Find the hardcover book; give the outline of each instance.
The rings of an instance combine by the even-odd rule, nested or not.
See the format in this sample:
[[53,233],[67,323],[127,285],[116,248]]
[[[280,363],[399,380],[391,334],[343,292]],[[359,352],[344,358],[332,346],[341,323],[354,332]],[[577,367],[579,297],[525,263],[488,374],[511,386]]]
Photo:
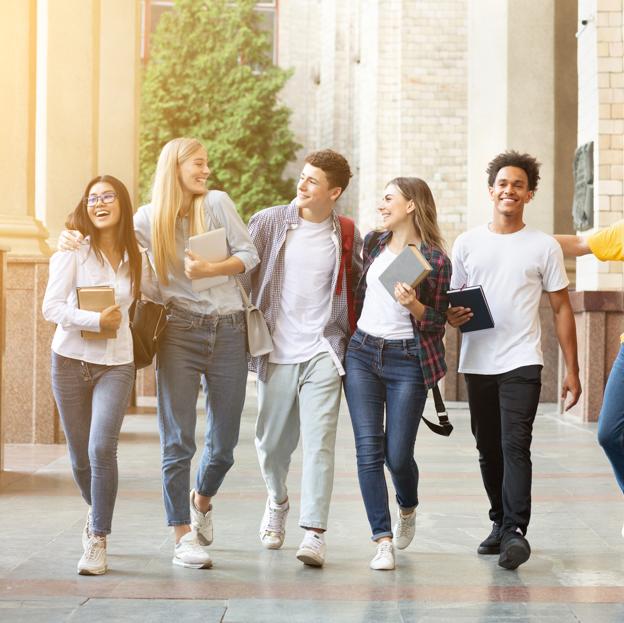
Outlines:
[[[91,287],[80,287],[76,288],[77,294],[78,307],[82,310],[100,312],[106,308],[116,304],[114,290],[114,288],[107,286],[95,286]],[[81,331],[81,337],[88,339],[101,340],[106,339],[117,338],[117,330],[103,330],[99,332],[85,331]]]
[[427,277],[432,270],[432,268],[426,259],[415,245],[410,244],[398,255],[379,277],[380,282],[394,299],[394,291],[396,282],[404,282],[410,284],[413,289],[423,280]]
[[493,318],[482,287],[479,285],[453,290],[447,292],[452,307],[466,307],[471,309],[473,316],[470,320],[459,328],[462,333],[475,331],[492,328],[495,326]]
[[[198,255],[208,262],[221,262],[228,258],[228,253],[226,236],[224,227],[189,237],[189,249],[194,253]],[[191,283],[193,291],[202,291],[225,283],[229,280],[227,276],[220,275],[215,277],[206,277],[197,279],[193,279]]]

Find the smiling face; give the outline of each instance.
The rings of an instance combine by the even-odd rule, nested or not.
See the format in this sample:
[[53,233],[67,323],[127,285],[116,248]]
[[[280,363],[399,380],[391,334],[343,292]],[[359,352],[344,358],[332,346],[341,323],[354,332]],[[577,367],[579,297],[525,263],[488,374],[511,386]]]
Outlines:
[[406,224],[413,218],[414,206],[413,202],[407,199],[395,185],[390,184],[385,188],[381,204],[377,209],[382,219],[383,225],[386,229],[392,231],[398,227]]
[[524,205],[530,201],[533,197],[534,192],[529,190],[529,184],[527,175],[523,168],[511,166],[507,166],[500,169],[495,178],[494,185],[489,188],[490,197],[494,205],[494,209],[497,214],[508,219],[521,218],[523,213]]
[[297,207],[300,209],[305,209],[313,211],[326,208],[331,205],[337,200],[341,193],[341,188],[337,187],[331,188],[325,172],[321,169],[310,164],[306,163],[301,173],[297,186]]
[[118,225],[121,215],[121,210],[117,194],[113,186],[107,182],[98,182],[91,187],[87,196],[87,214],[94,227],[101,231]]
[[206,193],[206,183],[210,175],[210,170],[207,163],[207,152],[203,147],[199,147],[183,162],[179,164],[179,179],[183,192],[194,195],[201,195]]

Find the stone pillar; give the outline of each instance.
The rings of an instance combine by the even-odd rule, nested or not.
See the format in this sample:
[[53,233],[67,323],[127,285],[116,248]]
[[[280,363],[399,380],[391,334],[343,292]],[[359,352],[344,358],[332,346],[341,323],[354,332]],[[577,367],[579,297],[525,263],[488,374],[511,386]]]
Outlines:
[[[594,141],[594,225],[598,230],[624,218],[623,192],[624,170],[624,3],[620,0],[580,0],[578,6],[578,19],[587,23],[578,28],[578,100],[579,104],[578,127],[578,145]],[[576,286],[578,291],[572,297],[576,320],[583,393],[580,403],[570,412],[583,421],[594,421],[598,419],[606,381],[613,362],[619,350],[624,308],[622,293],[624,286],[624,262],[600,262],[591,254],[578,259],[576,263]]]
[[4,0],[0,5],[0,58],[4,59],[0,65],[0,117],[2,121],[2,132],[0,136],[0,186],[3,190],[0,200],[0,244],[9,246],[14,254],[36,255],[49,252],[45,241],[47,233],[41,222],[35,218],[35,100],[36,20],[36,0]]
[[4,377],[6,345],[6,328],[5,324],[6,312],[6,298],[5,294],[6,274],[6,253],[11,250],[7,247],[0,245],[0,472],[2,472],[4,465],[4,423],[5,409],[4,390],[5,386]]

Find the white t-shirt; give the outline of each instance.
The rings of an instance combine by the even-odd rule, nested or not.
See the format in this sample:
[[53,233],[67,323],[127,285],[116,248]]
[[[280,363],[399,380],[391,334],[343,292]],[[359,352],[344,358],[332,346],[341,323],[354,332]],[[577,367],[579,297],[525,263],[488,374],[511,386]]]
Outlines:
[[451,284],[452,289],[476,285],[482,286],[494,320],[494,328],[466,333],[462,335],[459,369],[461,373],[499,374],[527,365],[543,365],[539,308],[542,291],[553,292],[567,287],[568,282],[561,248],[554,238],[526,226],[520,231],[510,234],[494,234],[486,224],[461,234],[454,243],[452,257],[453,270]]
[[414,337],[414,333],[410,318],[410,312],[390,295],[378,278],[397,256],[387,246],[378,257],[371,264],[367,272],[366,279],[367,286],[362,311],[357,325],[360,330],[368,334],[386,339],[410,339]]
[[333,229],[331,217],[320,223],[314,223],[299,218],[299,226],[287,232],[284,254],[284,274],[278,316],[273,335],[273,350],[269,357],[269,362],[284,364],[300,363],[308,360],[321,352],[330,352],[331,347],[323,335],[325,327],[330,318],[333,274],[336,266],[336,246],[332,238]]

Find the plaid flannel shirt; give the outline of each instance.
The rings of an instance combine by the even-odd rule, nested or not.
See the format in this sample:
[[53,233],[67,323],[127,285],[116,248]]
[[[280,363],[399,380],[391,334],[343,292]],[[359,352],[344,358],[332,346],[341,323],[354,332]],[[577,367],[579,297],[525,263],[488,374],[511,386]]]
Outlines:
[[[415,334],[419,337],[421,352],[420,358],[425,386],[430,389],[446,374],[445,351],[443,339],[445,333],[446,311],[449,303],[447,293],[450,283],[452,267],[449,257],[440,250],[422,243],[421,251],[434,270],[416,287],[416,297],[426,307],[422,320],[417,320],[410,315]],[[391,238],[391,232],[370,232],[364,240],[362,275],[356,290],[355,301],[356,319],[360,317],[366,292],[366,274],[374,259],[379,256]]]
[[[241,283],[250,296],[252,303],[263,312],[269,331],[273,333],[278,317],[284,274],[284,256],[286,236],[289,230],[297,227],[299,223],[299,212],[294,200],[288,205],[276,206],[262,210],[252,216],[248,224],[249,234],[257,249],[261,263],[249,272],[239,276]],[[332,238],[336,247],[336,257],[332,281],[332,295],[330,316],[323,333],[332,349],[339,372],[343,375],[342,364],[350,334],[347,304],[347,288],[354,290],[361,273],[361,254],[362,240],[357,228],[355,227],[352,257],[352,284],[346,284],[346,271],[343,272],[343,285],[340,296],[335,294],[336,286],[342,255],[342,242],[340,222],[337,215],[333,213],[333,229]],[[260,380],[266,382],[269,354],[260,357],[250,358],[249,369],[257,373]]]

